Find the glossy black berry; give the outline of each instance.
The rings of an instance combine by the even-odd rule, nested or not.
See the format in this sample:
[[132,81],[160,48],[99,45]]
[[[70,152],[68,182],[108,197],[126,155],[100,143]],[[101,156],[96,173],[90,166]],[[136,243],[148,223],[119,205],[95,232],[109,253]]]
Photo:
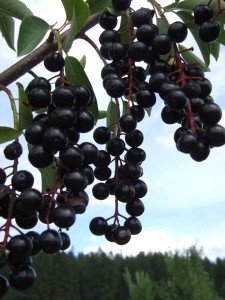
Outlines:
[[139,90],[136,95],[136,101],[139,106],[143,108],[149,108],[155,105],[156,101],[156,97],[154,93],[149,91],[150,90],[144,89],[143,90]]
[[21,156],[23,151],[22,146],[19,142],[15,141],[7,145],[4,149],[4,154],[5,158],[9,160],[13,160],[17,159]]
[[108,167],[96,167],[94,171],[94,175],[96,179],[103,181],[104,181],[110,178],[112,172],[110,168]]
[[122,116],[121,115],[119,122],[120,127],[122,131],[126,133],[130,133],[134,131],[136,129],[137,123],[137,122],[135,118],[132,114],[126,114]]
[[125,148],[125,143],[122,139],[115,137],[111,139],[110,140],[106,145],[106,148],[109,154],[113,156],[118,156],[122,154],[124,152]]
[[32,145],[41,144],[42,140],[42,137],[44,132],[46,128],[46,126],[41,122],[35,122],[37,123],[33,123],[29,125],[28,125],[24,132],[26,141],[30,144]]
[[86,133],[92,130],[95,124],[95,120],[93,114],[90,112],[85,110],[81,110],[77,112],[77,121],[74,127],[76,130],[77,131],[81,133]]
[[98,183],[94,185],[92,191],[94,197],[99,200],[103,200],[107,198],[109,195],[110,190],[108,185],[104,183]]
[[107,227],[107,221],[102,217],[96,217],[92,219],[89,225],[89,228],[91,232],[95,235],[100,236],[105,234]]
[[222,116],[222,111],[220,107],[220,106],[215,103],[206,103],[208,104],[204,104],[199,111],[200,120],[205,123],[205,124],[210,125],[217,123],[221,120]]
[[52,94],[52,102],[55,106],[70,107],[75,103],[75,96],[73,91],[70,87],[64,86],[59,86],[57,87],[56,87]]
[[213,16],[213,12],[211,8],[211,7],[208,6],[203,4],[199,4],[201,5],[197,5],[194,9],[194,23],[198,25],[200,25],[206,21],[209,21]]
[[37,210],[41,207],[42,203],[42,194],[38,190],[33,188],[29,188],[22,191],[18,198],[24,210],[28,212],[33,212]]
[[22,291],[29,289],[34,283],[36,278],[36,274],[34,270],[31,266],[27,265],[21,265],[13,271],[10,275],[9,280],[10,286],[17,290]]
[[180,110],[184,109],[187,105],[188,103],[188,99],[184,92],[182,90],[176,89],[178,90],[171,91],[168,95],[166,102],[167,105],[173,110]]
[[118,42],[119,40],[118,32],[115,30],[105,30],[100,34],[99,39],[99,41],[101,45],[108,44],[106,43],[111,43]]
[[207,21],[200,25],[199,32],[199,36],[202,41],[207,43],[211,43],[215,41],[216,41],[220,34],[221,30],[220,24],[217,22],[213,20],[209,20],[211,21]]
[[172,23],[168,29],[168,34],[170,38],[173,42],[180,43],[184,41],[186,39],[187,35],[188,32],[187,27],[183,22],[177,21],[173,23]]
[[154,15],[154,11],[151,10],[147,8],[143,8],[143,7],[139,9],[132,13],[132,21],[134,26],[139,27],[144,24],[148,24],[152,23],[152,19]]
[[134,216],[138,216],[142,215],[145,209],[143,202],[140,199],[136,198],[134,200],[130,201],[126,204],[126,210],[129,215]]
[[27,93],[29,103],[33,109],[38,109],[45,108],[50,104],[51,100],[50,92],[44,88],[40,87],[36,87],[29,91],[28,94]]
[[158,34],[154,39],[152,45],[154,50],[158,52],[160,55],[164,55],[169,53],[171,48],[172,44],[171,40],[168,34]]
[[32,250],[32,243],[29,238],[24,235],[15,235],[15,236],[11,238],[7,245],[7,249],[10,251],[10,255],[14,257],[16,260],[21,261],[23,260],[31,254]]
[[57,72],[61,70],[64,66],[64,59],[61,54],[57,52],[52,52],[54,53],[49,53],[44,59],[44,65],[47,70],[51,72]]
[[137,129],[135,130],[131,133],[126,134],[125,136],[125,140],[127,144],[131,147],[139,147],[143,142],[144,138],[143,133],[139,130]]
[[216,147],[223,146],[225,143],[225,128],[222,126],[218,124],[216,124],[208,127],[206,131],[206,140],[208,144],[212,147]]
[[178,111],[175,111],[166,106],[162,109],[161,116],[161,117],[164,122],[168,124],[173,124],[177,122],[181,119],[182,115],[182,112]]
[[75,113],[71,108],[67,107],[57,107],[53,112],[51,116],[51,124],[56,127],[59,127],[63,129],[68,129],[74,126],[76,122],[77,118],[77,117]]
[[192,159],[198,162],[204,161],[209,156],[210,152],[210,147],[206,144],[202,142],[199,142],[197,146],[193,152],[192,151],[190,155]]
[[78,107],[85,107],[89,105],[90,104],[92,95],[90,90],[87,86],[83,85],[77,85],[73,90],[75,97],[75,105]]
[[93,133],[93,137],[96,143],[100,144],[104,144],[108,142],[109,141],[111,136],[111,132],[108,128],[104,126],[99,126],[101,127],[96,128]]
[[147,47],[145,43],[137,41],[138,42],[134,42],[129,45],[127,52],[128,57],[133,60],[137,62],[144,60],[147,55],[148,48]]
[[37,77],[33,79],[28,85],[26,90],[29,91],[30,91],[35,88],[39,87],[40,88],[48,90],[46,91],[51,91],[51,85],[50,83],[46,78],[42,77]]
[[59,157],[61,161],[66,167],[71,169],[76,168],[81,166],[84,160],[84,156],[82,150],[77,147],[70,145],[68,145],[65,149],[61,150],[59,154]]
[[138,218],[134,217],[130,217],[124,222],[124,226],[128,228],[133,236],[134,235],[135,235],[140,233],[142,229],[142,225]]
[[143,120],[145,115],[145,111],[144,108],[138,105],[133,105],[132,107],[131,105],[130,112],[133,116],[134,116],[138,123],[139,122]]
[[25,235],[31,240],[32,244],[32,250],[31,255],[35,255],[40,252],[41,249],[40,246],[39,240],[40,234],[35,231],[28,231]]
[[118,244],[119,245],[124,245],[128,243],[130,241],[131,237],[131,233],[129,229],[127,227],[123,226],[119,226],[113,230],[113,236],[114,242]]
[[41,233],[39,240],[41,249],[46,253],[51,254],[53,254],[57,252],[61,249],[62,245],[62,239],[59,233],[55,230],[51,229],[47,229]]
[[133,185],[128,183],[121,183],[115,187],[115,197],[120,201],[125,203],[134,199],[135,195],[135,190]]
[[60,228],[68,228],[72,226],[75,222],[76,218],[75,212],[72,206],[67,204],[63,204],[65,205],[61,205],[55,208],[52,213],[52,219],[55,225],[59,227]]
[[42,139],[42,144],[45,149],[49,151],[56,151],[64,149],[67,146],[68,142],[68,137],[65,131],[61,129],[58,127],[50,126],[52,127],[47,128],[44,133]]
[[98,158],[99,153],[98,148],[92,143],[88,142],[84,142],[80,144],[79,147],[83,153],[84,157],[84,164],[92,164],[96,162]]
[[84,172],[78,170],[74,170],[66,173],[63,178],[64,185],[69,189],[77,192],[82,191],[87,187],[88,183],[88,179]]
[[11,179],[11,181],[13,188],[17,190],[17,191],[21,191],[25,189],[33,187],[34,179],[33,174],[26,170],[21,170],[14,173],[14,174]]
[[112,14],[108,11],[103,12],[100,16],[99,21],[99,25],[104,29],[106,29],[111,30],[115,28],[117,24],[117,16]]
[[44,168],[48,166],[53,162],[54,158],[53,152],[45,150],[42,145],[34,145],[29,152],[28,157],[29,160],[32,165],[37,168]]
[[110,96],[114,98],[118,98],[123,96],[126,90],[126,88],[125,84],[123,80],[118,78],[114,78],[109,80],[108,81],[106,85],[106,91],[108,94]]
[[196,136],[196,135],[191,132],[188,131],[182,135],[181,136],[178,140],[176,145],[178,150],[184,153],[190,153],[194,151],[198,144],[198,140]]

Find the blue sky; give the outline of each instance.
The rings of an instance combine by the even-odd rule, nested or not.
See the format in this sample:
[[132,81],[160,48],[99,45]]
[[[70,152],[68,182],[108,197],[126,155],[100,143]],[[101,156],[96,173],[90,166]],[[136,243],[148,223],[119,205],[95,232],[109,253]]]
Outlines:
[[[100,247],[106,251],[118,252],[130,255],[134,255],[142,251],[156,251],[181,250],[196,244],[199,248],[203,248],[204,253],[212,259],[217,256],[224,257],[225,249],[225,222],[224,218],[225,210],[225,175],[224,171],[225,161],[225,147],[213,149],[208,159],[202,163],[198,163],[192,160],[189,155],[182,154],[177,150],[173,141],[173,133],[179,125],[168,125],[163,123],[160,116],[163,105],[162,100],[157,97],[157,102],[152,111],[151,118],[146,117],[144,121],[139,124],[137,128],[143,131],[145,138],[142,146],[147,155],[147,160],[143,163],[144,173],[143,179],[148,185],[149,190],[147,195],[143,200],[146,208],[145,213],[139,218],[143,225],[143,231],[137,236],[133,236],[130,243],[122,247],[108,242],[102,237],[95,237],[90,233],[88,228],[90,220],[96,216],[110,217],[113,213],[113,198],[102,201],[95,200],[91,195],[91,187],[87,188],[90,195],[90,203],[84,215],[78,215],[76,223],[69,231],[72,239],[74,253],[94,251]],[[100,109],[106,109],[109,99],[103,89],[100,76],[102,64],[95,52],[86,42],[76,41],[71,51],[71,55],[81,58],[83,54],[87,54],[87,63],[86,70],[100,103]],[[58,26],[64,21],[60,0],[43,1],[23,0],[39,16],[45,19],[48,23],[53,24],[57,21]],[[212,81],[213,87],[212,96],[225,112],[224,93],[224,71],[225,49],[222,49],[219,62],[212,60],[211,71],[205,76]],[[16,54],[5,46],[1,38],[1,69],[3,70],[16,61]],[[1,125],[9,126],[11,123],[7,98],[2,92],[1,96],[2,106],[0,112]],[[44,67],[41,65],[34,69],[37,74],[50,78],[52,74],[45,71]],[[89,36],[97,39],[102,29],[98,28],[90,32]],[[30,79],[30,74],[18,80],[26,86]],[[29,168],[25,159],[20,162],[20,169]],[[36,182],[36,187],[40,186],[40,179],[37,172],[31,168],[35,172]],[[193,41],[189,35],[186,43],[187,47],[192,46]],[[16,98],[17,92],[14,84],[9,86]],[[91,140],[91,134],[82,135],[82,139]],[[132,6],[136,9],[139,1],[133,0]],[[40,231],[46,228],[41,223],[38,227]],[[0,154],[2,166],[5,162],[4,157]],[[221,122],[225,127],[225,113]],[[5,145],[0,145],[1,154]],[[147,1],[142,1],[143,7]],[[50,9],[53,13],[48,16]],[[45,10],[42,9],[44,3]]]

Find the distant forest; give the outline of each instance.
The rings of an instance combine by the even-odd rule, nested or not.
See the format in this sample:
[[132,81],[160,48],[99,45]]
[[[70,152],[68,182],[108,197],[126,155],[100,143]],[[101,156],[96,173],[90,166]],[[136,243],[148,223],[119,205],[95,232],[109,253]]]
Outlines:
[[[203,257],[200,251],[193,247],[181,253],[140,253],[134,257],[124,257],[121,255],[106,254],[100,250],[96,253],[74,255],[73,252],[67,253],[60,252],[54,255],[49,255],[41,253],[33,258],[33,265],[37,274],[37,279],[33,287],[25,292],[19,292],[11,288],[7,295],[1,299],[8,300],[216,300],[225,299],[225,260],[217,258],[215,262]],[[3,268],[0,273],[7,276],[8,269]]]

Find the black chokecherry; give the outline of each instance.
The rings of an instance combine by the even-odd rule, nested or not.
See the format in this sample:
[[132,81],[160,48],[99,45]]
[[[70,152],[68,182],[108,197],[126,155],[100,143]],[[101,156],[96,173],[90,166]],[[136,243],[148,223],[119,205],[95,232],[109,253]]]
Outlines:
[[61,70],[64,66],[64,59],[60,53],[56,52],[51,52],[53,53],[49,53],[44,59],[44,65],[47,70],[51,72],[57,72]]

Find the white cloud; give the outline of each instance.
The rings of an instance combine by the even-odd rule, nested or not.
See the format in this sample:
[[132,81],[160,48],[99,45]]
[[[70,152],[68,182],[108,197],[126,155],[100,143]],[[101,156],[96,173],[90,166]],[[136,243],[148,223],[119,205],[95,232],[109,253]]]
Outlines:
[[144,230],[138,235],[132,237],[129,243],[123,246],[120,246],[114,243],[106,242],[96,244],[96,240],[95,238],[93,246],[88,247],[83,250],[83,253],[86,254],[92,252],[97,252],[100,247],[105,253],[113,252],[111,253],[115,254],[119,253],[125,256],[135,256],[142,252],[146,253],[153,252],[163,252],[161,253],[180,251],[180,252],[193,246],[195,246],[199,249],[203,249],[203,254],[212,260],[214,260],[218,257],[223,257],[225,252],[225,242],[220,238],[216,232],[216,228],[212,230],[208,236],[206,232],[204,237],[200,239],[193,235],[175,236],[170,232],[164,229],[157,229],[149,228]]

